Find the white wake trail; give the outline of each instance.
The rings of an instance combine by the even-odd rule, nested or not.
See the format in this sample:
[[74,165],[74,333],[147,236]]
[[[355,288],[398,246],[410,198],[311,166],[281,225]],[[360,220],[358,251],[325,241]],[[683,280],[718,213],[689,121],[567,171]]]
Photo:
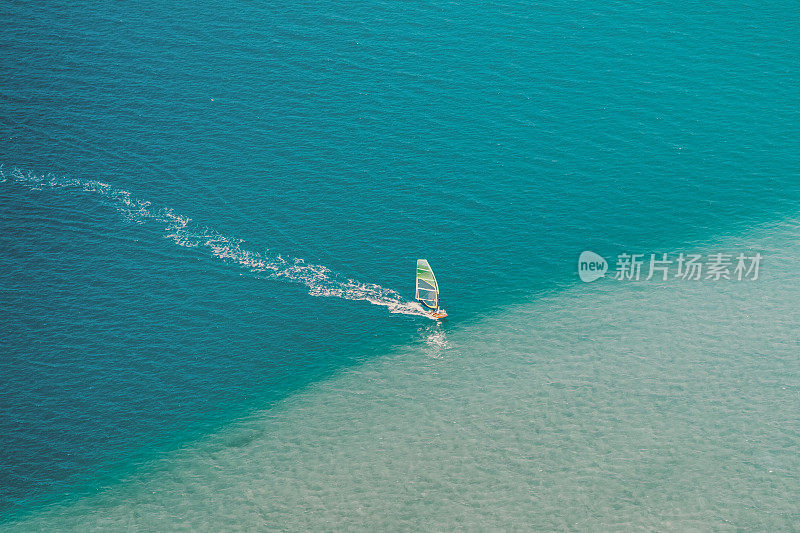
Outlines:
[[252,273],[265,274],[274,280],[284,280],[305,285],[312,296],[336,297],[356,301],[364,301],[387,308],[390,312],[411,315],[428,316],[417,302],[406,300],[396,291],[375,284],[361,282],[341,276],[323,265],[307,263],[302,259],[256,252],[245,248],[243,240],[223,235],[210,228],[192,223],[191,219],[181,215],[168,208],[156,208],[148,201],[136,199],[130,192],[115,188],[104,182],[46,175],[26,174],[16,169],[7,174],[0,167],[0,183],[11,182],[20,184],[32,190],[57,189],[87,192],[98,195],[121,213],[126,219],[138,223],[154,222],[163,224],[164,236],[183,247],[204,249],[214,257],[236,264]]

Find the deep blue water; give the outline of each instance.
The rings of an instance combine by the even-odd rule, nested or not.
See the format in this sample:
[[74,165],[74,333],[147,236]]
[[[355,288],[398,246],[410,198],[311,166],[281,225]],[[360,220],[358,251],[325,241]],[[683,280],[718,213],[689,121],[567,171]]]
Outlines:
[[795,212],[800,199],[796,6],[792,3],[753,4],[551,3],[504,2],[495,5],[415,2],[187,3],[11,3],[1,7],[3,45],[0,49],[0,159],[6,179],[0,186],[0,383],[0,510],[14,512],[110,484],[125,471],[346,366],[415,340],[427,321],[356,300],[309,295],[314,286],[271,276],[204,248],[177,245],[163,222],[120,212],[119,202],[81,187],[48,186],[48,179],[97,181],[190,219],[192,231],[245,240],[238,249],[325,265],[336,279],[373,283],[412,299],[414,261],[425,256],[436,271],[453,326],[496,312],[501,306],[575,284],[574,261],[580,250],[652,252],[729,233]]

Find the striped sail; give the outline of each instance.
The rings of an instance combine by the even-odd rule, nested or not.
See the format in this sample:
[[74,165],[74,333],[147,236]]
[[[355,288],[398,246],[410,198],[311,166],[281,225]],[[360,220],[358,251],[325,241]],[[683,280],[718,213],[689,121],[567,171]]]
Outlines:
[[425,306],[431,309],[437,309],[439,301],[439,293],[437,281],[429,264],[426,259],[418,259],[417,263],[416,280],[416,299]]

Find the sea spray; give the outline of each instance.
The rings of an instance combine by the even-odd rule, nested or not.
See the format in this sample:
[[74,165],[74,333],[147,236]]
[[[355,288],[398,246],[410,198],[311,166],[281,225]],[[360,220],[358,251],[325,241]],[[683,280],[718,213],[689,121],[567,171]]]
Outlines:
[[365,301],[375,305],[386,307],[390,312],[410,315],[427,316],[418,303],[406,300],[397,291],[372,283],[367,283],[344,277],[323,265],[308,263],[303,259],[259,252],[247,249],[244,240],[222,234],[211,228],[194,223],[192,219],[177,213],[170,208],[153,206],[152,202],[135,198],[129,191],[115,188],[106,182],[63,177],[48,174],[41,176],[15,169],[7,173],[0,167],[0,183],[13,182],[34,190],[52,189],[92,193],[117,210],[126,220],[139,224],[154,222],[163,225],[164,236],[179,246],[204,250],[212,256],[238,266],[254,274],[265,274],[271,279],[288,281],[305,285],[312,296],[334,297],[355,301]]

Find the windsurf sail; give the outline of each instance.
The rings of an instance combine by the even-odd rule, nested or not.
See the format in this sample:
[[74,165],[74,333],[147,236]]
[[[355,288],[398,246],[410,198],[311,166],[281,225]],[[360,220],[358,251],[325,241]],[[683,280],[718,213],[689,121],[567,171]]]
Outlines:
[[439,291],[437,281],[431,268],[426,259],[418,259],[417,263],[416,278],[416,299],[425,306],[434,310],[438,309],[439,301]]

